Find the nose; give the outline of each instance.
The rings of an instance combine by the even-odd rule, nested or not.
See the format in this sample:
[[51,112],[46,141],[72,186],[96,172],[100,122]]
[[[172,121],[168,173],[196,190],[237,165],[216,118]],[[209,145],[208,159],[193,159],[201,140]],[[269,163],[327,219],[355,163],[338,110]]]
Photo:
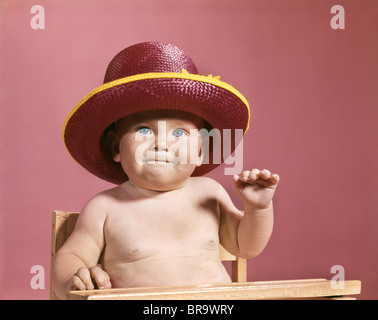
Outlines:
[[159,134],[155,136],[155,151],[167,151],[168,149],[167,140],[167,136],[165,134],[159,133]]
[[164,121],[158,121],[158,127],[157,134],[155,134],[155,150],[158,151],[166,151],[168,150],[167,137],[167,131],[166,122]]

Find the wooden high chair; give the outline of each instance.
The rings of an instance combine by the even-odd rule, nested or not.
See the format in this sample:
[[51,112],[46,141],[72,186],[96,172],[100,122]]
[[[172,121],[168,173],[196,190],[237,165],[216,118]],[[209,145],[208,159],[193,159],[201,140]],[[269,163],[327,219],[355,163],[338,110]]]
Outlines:
[[[247,282],[247,269],[246,260],[232,255],[220,245],[220,252],[222,261],[231,261],[232,269],[232,283],[227,283],[223,284],[161,287],[120,288],[99,290],[71,291],[66,294],[67,299],[78,300],[108,300],[113,299],[132,300],[155,299],[184,299],[189,300],[212,299],[216,300],[220,299],[224,300],[229,299],[235,300],[278,299],[355,299],[343,296],[348,295],[355,295],[361,292],[361,281],[348,281],[338,282],[336,286],[332,286],[332,281],[324,279],[317,279],[274,281]],[[52,224],[51,263],[56,253],[73,231],[77,221],[79,213],[59,211],[54,211],[52,215]],[[50,283],[50,299],[55,300],[59,299],[52,289]]]

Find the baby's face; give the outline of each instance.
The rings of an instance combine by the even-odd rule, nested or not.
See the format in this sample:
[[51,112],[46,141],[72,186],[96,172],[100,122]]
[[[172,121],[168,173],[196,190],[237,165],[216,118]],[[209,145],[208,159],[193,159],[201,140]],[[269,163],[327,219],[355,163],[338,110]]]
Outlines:
[[115,134],[119,143],[117,152],[114,152],[114,160],[120,162],[131,183],[138,187],[158,191],[162,191],[173,190],[182,187],[193,172],[196,167],[201,164],[201,137],[198,131],[203,128],[205,123],[202,119],[188,113],[178,111],[166,110],[157,110],[153,111],[141,112],[124,118],[117,121],[117,126]]

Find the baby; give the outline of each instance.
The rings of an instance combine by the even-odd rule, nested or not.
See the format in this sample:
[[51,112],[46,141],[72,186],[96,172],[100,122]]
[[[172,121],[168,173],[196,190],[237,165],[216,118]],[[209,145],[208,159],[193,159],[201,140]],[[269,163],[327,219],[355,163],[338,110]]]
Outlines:
[[[125,101],[108,101],[102,96],[95,98],[113,106],[114,118],[102,122],[115,123],[108,128],[100,127],[95,130],[102,149],[97,151],[87,147],[97,158],[102,157],[102,162],[92,160],[89,165],[79,153],[92,154],[88,151],[82,151],[84,145],[90,145],[87,140],[81,147],[75,148],[71,142],[69,128],[76,115],[82,112],[82,119],[89,117],[83,110],[94,110],[85,105],[97,94],[125,85],[141,85],[143,80],[170,80],[167,73],[138,72],[138,78],[129,80],[134,75],[122,76],[112,81],[105,81],[108,85],[89,95],[88,99],[83,99],[65,123],[65,144],[75,159],[93,173],[109,181],[124,180],[116,187],[97,194],[85,206],[81,212],[74,231],[56,255],[52,269],[52,283],[55,293],[62,299],[69,290],[82,290],[99,288],[182,285],[231,282],[220,260],[219,243],[232,254],[246,258],[255,257],[264,249],[271,235],[273,224],[273,208],[272,199],[280,177],[266,170],[247,170],[233,177],[233,184],[238,195],[244,202],[244,214],[236,208],[225,189],[213,179],[199,176],[204,156],[203,143],[208,137],[201,135],[201,129],[212,127],[218,121],[220,127],[233,127],[229,123],[220,125],[219,120],[212,120],[209,114],[199,112],[194,103],[175,108],[166,101],[166,108],[155,103],[149,106],[143,103],[135,110],[124,112]],[[143,43],[126,49],[129,59],[134,54],[132,50],[139,46],[138,59],[146,61],[146,47],[159,48],[160,52],[148,53],[148,57],[160,55],[164,61],[178,54],[183,55],[182,51],[172,45],[157,43]],[[195,72],[181,76],[174,71],[176,82],[170,82],[171,91],[179,79],[217,87],[234,95],[231,89],[215,78],[203,79]],[[144,96],[148,94],[146,81],[143,85]],[[90,131],[96,121],[85,127]],[[162,48],[170,54],[161,54]],[[74,131],[80,126],[72,125]],[[103,119],[106,111],[98,119]],[[195,94],[186,91],[185,95]],[[163,94],[160,90],[159,101]],[[101,267],[97,265],[100,259]]]

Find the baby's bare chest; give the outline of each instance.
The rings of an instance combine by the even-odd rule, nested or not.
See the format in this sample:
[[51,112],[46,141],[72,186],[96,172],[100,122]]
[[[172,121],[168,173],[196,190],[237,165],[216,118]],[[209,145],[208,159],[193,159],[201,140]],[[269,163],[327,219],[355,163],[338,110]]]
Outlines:
[[199,201],[184,201],[171,203],[155,201],[140,203],[133,203],[122,206],[114,212],[109,213],[105,226],[106,257],[111,258],[120,258],[125,261],[134,261],[158,254],[163,253],[174,253],[187,254],[218,250],[219,238],[218,234],[219,228],[219,214],[216,203],[209,201],[206,203]]

